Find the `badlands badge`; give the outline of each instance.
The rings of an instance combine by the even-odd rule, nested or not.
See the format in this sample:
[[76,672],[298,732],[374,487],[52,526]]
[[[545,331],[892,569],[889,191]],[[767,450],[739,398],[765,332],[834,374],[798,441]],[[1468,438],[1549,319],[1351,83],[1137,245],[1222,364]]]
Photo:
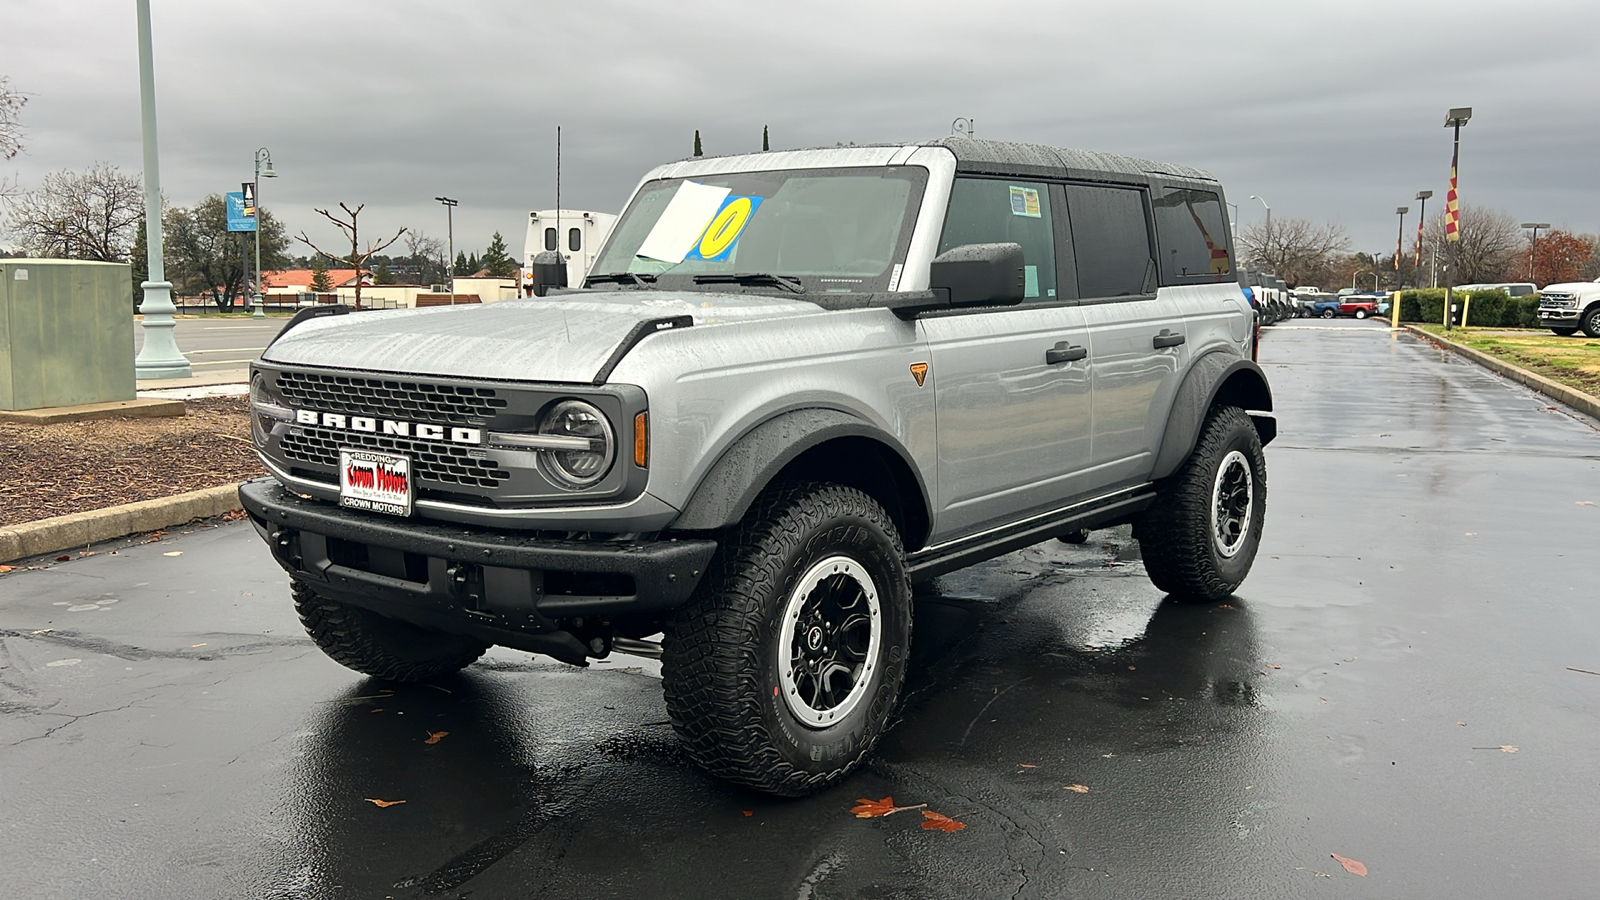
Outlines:
[[410,516],[412,508],[412,491],[410,459],[404,455],[353,449],[340,449],[340,506],[400,516]]

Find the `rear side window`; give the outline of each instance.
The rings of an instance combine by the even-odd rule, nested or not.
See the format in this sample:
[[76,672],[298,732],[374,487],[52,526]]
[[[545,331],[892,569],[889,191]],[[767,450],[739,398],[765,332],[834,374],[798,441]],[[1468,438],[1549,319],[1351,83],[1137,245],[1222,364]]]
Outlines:
[[1153,261],[1142,191],[1131,188],[1065,185],[1079,285],[1079,296],[1086,299],[1143,294]]
[[568,238],[568,246],[570,251],[576,252],[581,250],[581,232],[579,228],[570,228]]
[[1018,243],[1024,254],[1026,298],[1047,301],[1057,298],[1054,227],[1048,187],[1042,183],[994,179],[958,178],[953,185],[943,232],[938,249],[939,254],[961,245],[980,243]]
[[558,243],[558,236],[555,227],[547,227],[544,232],[544,247],[546,251],[553,251],[557,249]]
[[1164,284],[1208,283],[1229,280],[1232,270],[1228,241],[1220,196],[1213,192],[1181,188],[1167,188],[1152,201]]

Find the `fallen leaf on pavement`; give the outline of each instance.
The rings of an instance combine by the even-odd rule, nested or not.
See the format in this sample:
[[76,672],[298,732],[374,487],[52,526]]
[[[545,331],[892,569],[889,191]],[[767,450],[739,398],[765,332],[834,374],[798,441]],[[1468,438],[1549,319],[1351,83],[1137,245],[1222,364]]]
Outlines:
[[745,817],[753,817],[753,811],[749,810],[743,810],[742,812]]
[[55,562],[64,562],[68,561],[72,558],[67,555],[62,555],[55,558]]
[[921,827],[926,830],[939,830],[947,832],[953,832],[961,830],[967,827],[965,823],[955,820],[936,812],[926,810],[922,813],[925,819]]
[[8,573],[12,571],[12,567],[8,566],[0,565],[0,574]]
[[1088,786],[1081,784],[1073,784],[1064,786],[1064,789],[1075,793],[1086,794],[1090,792],[1090,788]]
[[429,736],[424,743],[429,745],[436,744],[450,733],[447,731],[440,731],[438,732],[429,732]]
[[393,801],[370,798],[363,798],[367,801],[381,808],[387,808],[392,806],[406,803],[408,801],[402,800],[393,800]]
[[1474,750],[1498,750],[1507,753],[1515,753],[1519,751],[1518,747],[1514,745],[1498,745],[1500,746],[1473,747]]
[[169,557],[177,557],[183,555],[183,551],[170,551],[165,553],[162,555]]
[[1018,765],[1018,767],[1024,769],[1033,769],[1038,767],[1034,764],[1027,764],[1023,763]]
[[1596,505],[1594,501],[1577,501],[1575,505],[1583,505],[1592,506]]
[[1465,727],[1467,723],[1464,721],[1457,721],[1456,723],[1458,726]]
[[190,648],[197,648],[207,646],[207,642],[202,642],[200,643],[192,644]]
[[895,806],[892,797],[886,797],[879,800],[873,800],[865,798],[858,798],[857,805],[850,810],[857,818],[867,818],[887,816],[897,812],[913,809],[922,809],[926,807],[926,803],[903,807]]
[[1368,873],[1367,867],[1359,861],[1334,853],[1329,855],[1341,864],[1346,871],[1357,876],[1366,877]]
[[90,557],[97,554],[95,551],[89,551],[79,551],[78,556],[81,558],[86,557]]
[[1280,670],[1283,668],[1282,665],[1269,663],[1267,665],[1269,669]]

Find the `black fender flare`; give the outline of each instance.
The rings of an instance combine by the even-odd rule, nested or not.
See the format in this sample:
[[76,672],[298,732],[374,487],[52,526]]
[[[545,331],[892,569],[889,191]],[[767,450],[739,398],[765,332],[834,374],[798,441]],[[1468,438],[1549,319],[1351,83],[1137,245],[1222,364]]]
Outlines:
[[[1219,350],[1204,355],[1194,361],[1175,395],[1152,475],[1152,480],[1164,478],[1174,473],[1194,449],[1207,413],[1219,399],[1247,410],[1272,411],[1271,389],[1261,368],[1249,360],[1237,358]],[[1276,436],[1276,422],[1271,416],[1251,415],[1264,446]]]
[[858,416],[831,408],[803,408],[775,415],[748,431],[723,453],[692,493],[680,516],[668,526],[674,530],[712,530],[730,526],[741,520],[759,494],[787,466],[813,447],[838,438],[866,438],[895,452],[916,481],[924,511],[928,508],[928,492],[920,473],[907,451],[880,429]]

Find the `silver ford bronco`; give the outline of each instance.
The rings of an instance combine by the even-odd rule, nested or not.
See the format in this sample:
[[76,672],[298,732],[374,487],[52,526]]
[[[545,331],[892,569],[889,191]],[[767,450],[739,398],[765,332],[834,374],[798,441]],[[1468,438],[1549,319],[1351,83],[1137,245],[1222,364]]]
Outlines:
[[578,664],[618,651],[661,657],[666,709],[691,756],[714,774],[775,794],[804,795],[837,782],[865,759],[889,722],[906,673],[913,584],[1046,539],[1081,540],[1084,530],[1131,522],[1152,582],[1178,599],[1220,600],[1242,583],[1258,549],[1265,509],[1264,445],[1276,434],[1269,387],[1254,357],[1253,315],[1236,278],[1221,184],[1200,170],[1106,154],[959,138],[914,145],[840,148],[686,160],[656,168],[642,179],[583,285],[567,289],[559,256],[537,265],[540,297],[482,305],[341,315],[343,307],[308,310],[289,325],[252,368],[253,439],[272,476],[241,487],[244,508],[291,580],[293,601],[309,634],[333,660],[377,678],[418,681],[467,667],[494,643]]

